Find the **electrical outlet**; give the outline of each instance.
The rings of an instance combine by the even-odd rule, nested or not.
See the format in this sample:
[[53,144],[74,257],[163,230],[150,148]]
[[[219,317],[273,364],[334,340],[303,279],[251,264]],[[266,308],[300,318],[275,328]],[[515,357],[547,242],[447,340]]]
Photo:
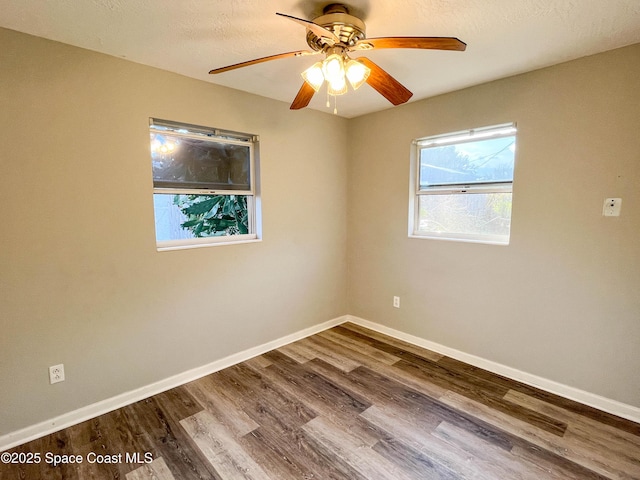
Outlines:
[[60,363],[59,365],[49,366],[49,372],[50,384],[54,384],[65,380],[64,365]]
[[620,198],[608,198],[604,200],[603,212],[603,216],[620,216],[621,207],[622,199]]
[[400,308],[400,297],[398,296],[394,296],[393,299],[393,307],[396,308]]

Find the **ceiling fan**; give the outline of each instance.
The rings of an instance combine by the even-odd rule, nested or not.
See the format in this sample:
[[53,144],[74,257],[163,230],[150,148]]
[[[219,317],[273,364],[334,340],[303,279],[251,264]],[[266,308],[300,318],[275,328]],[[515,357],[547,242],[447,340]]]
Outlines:
[[347,93],[347,81],[356,89],[365,82],[394,105],[399,105],[408,101],[413,94],[398,81],[368,58],[360,57],[353,59],[349,57],[349,52],[360,52],[378,49],[405,48],[465,51],[466,47],[465,43],[454,37],[390,37],[366,38],[366,26],[362,20],[350,14],[346,5],[333,3],[324,7],[322,15],[310,21],[279,13],[278,15],[304,26],[307,30],[306,37],[307,43],[312,50],[303,50],[277,54],[211,70],[209,74],[218,74],[244,67],[278,59],[308,55],[325,54],[325,60],[318,62],[301,74],[304,81],[290,108],[296,110],[306,107],[326,80],[328,95],[335,97]]

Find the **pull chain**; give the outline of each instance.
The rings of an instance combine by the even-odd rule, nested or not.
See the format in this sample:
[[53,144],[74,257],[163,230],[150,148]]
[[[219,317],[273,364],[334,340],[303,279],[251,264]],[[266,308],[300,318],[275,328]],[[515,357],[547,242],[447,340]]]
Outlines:
[[333,97],[334,103],[334,108],[333,113],[336,114],[338,113],[337,108],[337,95],[330,95],[327,89],[327,96],[326,107],[329,108],[330,108],[330,97]]

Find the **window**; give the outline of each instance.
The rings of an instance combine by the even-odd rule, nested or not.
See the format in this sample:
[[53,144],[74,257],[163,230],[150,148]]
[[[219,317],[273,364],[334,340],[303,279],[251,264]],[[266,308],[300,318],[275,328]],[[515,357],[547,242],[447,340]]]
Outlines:
[[257,240],[259,236],[259,198],[257,190],[257,162],[258,138],[252,135],[155,119],[150,119],[150,133],[156,239],[158,249],[162,250],[227,243],[236,243]]
[[414,142],[410,207],[410,236],[501,244],[509,244],[512,204],[512,193],[516,140],[516,124],[505,124],[419,139]]

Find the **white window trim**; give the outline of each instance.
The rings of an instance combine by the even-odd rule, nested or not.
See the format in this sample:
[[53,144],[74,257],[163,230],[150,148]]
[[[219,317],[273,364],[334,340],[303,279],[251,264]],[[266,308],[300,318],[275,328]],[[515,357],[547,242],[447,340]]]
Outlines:
[[223,236],[215,237],[208,237],[183,240],[163,241],[157,243],[157,251],[169,251],[225,245],[252,243],[261,241],[257,234],[248,234],[246,235]]
[[224,190],[181,188],[169,188],[153,187],[153,194],[208,195],[229,195],[248,196],[249,231],[254,233],[235,235],[226,235],[176,240],[156,241],[156,251],[170,251],[215,246],[241,244],[258,242],[262,241],[261,206],[258,151],[255,147],[259,142],[259,137],[255,135],[198,126],[158,119],[150,118],[150,130],[160,132],[172,131],[184,137],[203,139],[202,135],[192,134],[180,131],[180,127],[185,127],[211,136],[210,141],[237,145],[248,146],[250,154],[249,176],[251,189],[247,190]]
[[507,246],[510,241],[510,236],[502,235],[475,234],[442,232],[419,232],[419,203],[421,195],[500,193],[513,193],[513,180],[509,182],[499,182],[437,186],[431,186],[424,188],[420,188],[420,176],[419,172],[420,152],[422,147],[434,145],[442,146],[462,143],[466,141],[473,141],[484,138],[501,138],[515,135],[517,131],[516,122],[467,130],[415,139],[412,143],[410,158],[410,177],[408,223],[408,237],[418,239],[431,239]]

